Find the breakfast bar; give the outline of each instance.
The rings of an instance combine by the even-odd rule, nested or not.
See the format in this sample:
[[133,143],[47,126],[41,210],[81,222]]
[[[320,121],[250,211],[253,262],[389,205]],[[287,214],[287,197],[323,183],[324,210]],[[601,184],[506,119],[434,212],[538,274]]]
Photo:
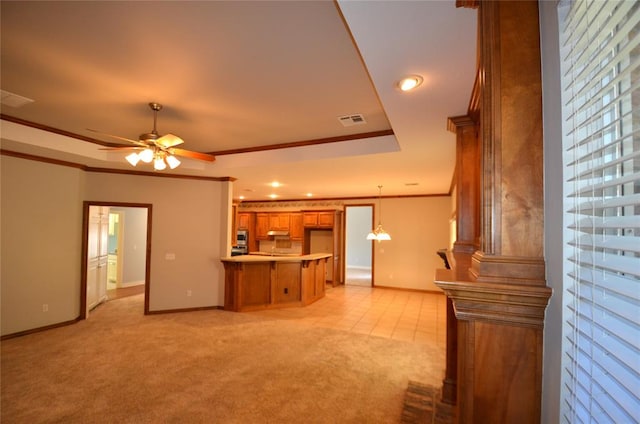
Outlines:
[[325,296],[325,276],[327,260],[333,255],[326,253],[316,253],[304,255],[244,255],[221,258],[225,269],[225,295],[224,310],[238,312],[299,306],[306,306]]

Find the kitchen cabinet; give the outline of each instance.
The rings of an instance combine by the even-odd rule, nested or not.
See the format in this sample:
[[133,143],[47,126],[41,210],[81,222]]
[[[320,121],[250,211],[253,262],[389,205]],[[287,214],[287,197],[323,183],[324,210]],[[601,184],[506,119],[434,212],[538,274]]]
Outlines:
[[290,231],[290,239],[293,241],[302,241],[304,237],[303,217],[303,213],[289,213]]
[[289,231],[290,227],[290,213],[269,213],[269,230],[280,231]]
[[225,271],[225,286],[224,309],[228,311],[248,311],[290,307],[299,307],[308,305],[325,296],[325,278],[327,262],[330,258],[330,254],[316,254],[293,257],[283,257],[244,255],[222,259]]
[[269,221],[269,213],[256,213],[255,220],[255,228],[256,226],[255,236],[256,240],[268,240],[269,238],[268,234],[270,222]]
[[241,212],[243,213],[238,213],[237,218],[237,230],[250,230],[251,228],[252,219],[254,214],[250,212]]
[[342,211],[307,211],[303,212],[304,233],[303,246],[303,254],[308,254],[322,252],[332,253],[332,257],[328,261],[326,279],[333,287],[344,283],[344,276],[342,258],[344,242],[342,231]]
[[256,213],[252,212],[240,212],[236,214],[235,224],[235,228],[232,237],[232,245],[237,244],[237,240],[236,236],[238,231],[247,231],[248,235],[247,243],[248,251],[250,252],[258,250],[256,236]]
[[333,228],[335,219],[334,219],[336,211],[307,211],[303,213],[303,223],[304,227],[315,228]]

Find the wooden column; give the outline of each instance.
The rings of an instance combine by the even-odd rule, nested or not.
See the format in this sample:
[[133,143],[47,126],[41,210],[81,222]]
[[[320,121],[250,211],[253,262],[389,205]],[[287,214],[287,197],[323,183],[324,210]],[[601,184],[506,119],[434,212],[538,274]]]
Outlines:
[[517,1],[481,1],[479,9],[480,63],[481,87],[480,113],[482,157],[481,198],[481,228],[480,249],[473,256],[472,272],[477,281],[498,281],[540,285],[545,285],[545,274],[543,256],[543,166],[541,83],[538,8],[537,2],[532,0]]
[[[471,104],[478,104],[479,115],[470,109],[469,116],[479,117],[477,163],[479,170],[477,177],[479,215],[470,209],[459,212],[459,243],[454,244],[454,254],[460,255],[474,247],[470,262],[459,261],[453,270],[438,270],[435,283],[443,289],[452,303],[457,321],[457,405],[456,418],[458,423],[539,423],[541,411],[542,342],[544,314],[551,291],[546,285],[543,252],[543,180],[541,87],[538,6],[537,0],[503,1],[458,1],[463,7],[477,7],[479,15],[479,70]],[[473,188],[458,187],[458,208],[473,207]],[[469,239],[476,218],[479,230],[477,238]]]
[[[455,175],[456,197],[456,240],[453,246],[453,259],[449,261],[454,267],[456,271],[467,272],[470,264],[471,256],[478,247],[479,223],[479,176],[480,162],[478,145],[477,124],[468,115],[448,118],[448,130],[456,134],[456,166]],[[455,404],[457,395],[457,372],[458,338],[457,329],[458,325],[451,298],[447,298],[447,329],[446,338],[447,350],[445,376],[442,389],[442,401],[449,404]]]
[[456,186],[456,240],[453,246],[454,253],[472,254],[479,248],[479,190],[480,162],[478,145],[477,125],[468,115],[448,118],[448,129],[456,134],[456,168],[455,172]]

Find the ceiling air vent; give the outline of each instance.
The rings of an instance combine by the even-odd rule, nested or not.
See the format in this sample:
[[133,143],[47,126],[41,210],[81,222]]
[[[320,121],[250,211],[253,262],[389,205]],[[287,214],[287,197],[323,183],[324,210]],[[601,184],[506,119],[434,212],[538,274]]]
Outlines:
[[33,102],[34,100],[12,93],[4,90],[0,90],[1,94],[1,104],[7,106],[17,108]]
[[366,120],[364,119],[363,115],[359,114],[355,114],[351,115],[347,115],[338,117],[339,120],[344,127],[349,127],[355,125],[365,124]]

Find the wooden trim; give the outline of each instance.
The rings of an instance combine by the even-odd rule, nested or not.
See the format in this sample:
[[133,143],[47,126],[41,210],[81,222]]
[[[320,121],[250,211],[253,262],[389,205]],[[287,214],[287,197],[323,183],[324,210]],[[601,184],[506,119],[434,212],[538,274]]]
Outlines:
[[471,95],[468,108],[468,115],[475,121],[479,121],[480,119],[481,102],[482,78],[480,69],[478,69],[475,76],[474,84]]
[[459,116],[449,117],[447,120],[447,130],[457,135],[459,127],[460,128],[472,126],[473,127],[477,124],[471,117],[467,115]]
[[80,304],[79,319],[84,321],[87,317],[87,306],[86,304],[87,288],[88,252],[88,245],[89,223],[90,218],[89,209],[90,203],[85,201],[83,204],[81,240],[81,250],[80,265],[81,269],[80,280]]
[[545,285],[545,265],[544,258],[536,257],[517,257],[489,255],[477,250],[472,257],[470,273],[477,281],[486,282],[494,282],[513,283],[529,285]]
[[454,303],[456,319],[470,321],[477,320],[495,323],[543,329],[545,310],[552,291],[550,287],[502,283],[493,283],[473,281],[456,281],[449,270],[437,270],[436,275],[436,285],[441,288]]
[[442,295],[446,294],[442,291],[434,290],[419,289],[411,288],[403,288],[399,287],[387,286],[375,285],[375,284],[371,287],[378,289],[384,289],[400,291],[409,292],[426,293]]
[[86,172],[103,173],[120,174],[138,176],[145,176],[165,178],[184,179],[214,181],[224,182],[225,181],[234,181],[237,179],[233,177],[215,177],[195,176],[180,174],[174,174],[146,171],[137,171],[118,169],[110,168],[88,167],[83,168]]
[[118,147],[123,145],[121,144],[106,142],[86,136],[74,133],[64,130],[37,123],[19,118],[4,114],[0,114],[0,119],[10,122],[56,134],[92,143],[107,147]]
[[217,310],[223,310],[224,308],[220,306],[207,306],[205,307],[183,308],[176,309],[162,310],[157,310],[145,312],[145,315],[155,315],[175,313],[190,312],[200,311]]
[[38,156],[4,149],[0,149],[0,155],[10,156],[22,159],[34,161],[75,168],[83,170],[87,170],[85,166],[77,163],[60,160]]
[[88,172],[122,174],[136,176],[147,176],[164,178],[185,179],[212,181],[217,181],[221,182],[230,181],[236,181],[235,177],[213,177],[195,176],[180,174],[173,174],[154,172],[128,170],[120,169],[108,168],[92,167],[77,163],[55,159],[24,153],[4,149],[0,149],[0,155],[4,155],[28,160],[75,168]]
[[215,156],[219,156],[232,154],[247,153],[262,151],[284,149],[290,148],[311,146],[348,141],[385,136],[394,135],[394,131],[390,129],[388,130],[384,130],[364,133],[360,133],[342,136],[338,136],[325,138],[284,143],[235,149],[211,152],[207,153]]
[[82,239],[81,256],[80,261],[81,265],[80,308],[79,320],[87,319],[86,308],[87,280],[87,269],[89,210],[90,206],[103,206],[124,207],[147,208],[147,235],[146,246],[145,269],[145,285],[144,308],[144,315],[149,314],[150,280],[151,282],[151,253],[152,213],[153,205],[144,203],[111,202],[105,201],[83,201],[83,208]]
[[[270,150],[310,146],[369,138],[394,135],[393,129],[384,130],[323,138],[285,143],[281,143],[269,145],[244,148],[226,150],[207,153],[216,156],[243,153],[247,153]],[[30,121],[4,114],[0,114],[0,119],[33,128],[64,136],[108,147],[118,147],[123,144],[107,142],[75,133]]]
[[0,341],[2,341],[14,338],[45,331],[70,325],[74,324],[80,321],[82,319],[79,317],[74,319],[41,327],[4,335],[0,337]]
[[499,2],[493,1],[487,1],[479,8],[480,42],[480,53],[482,60],[480,71],[481,109],[481,143],[482,149],[481,194],[483,201],[481,211],[481,251],[493,254],[500,254],[501,236],[501,205],[496,199],[500,199],[502,186],[501,175],[501,159],[499,155],[501,144],[501,94],[500,89],[501,67],[501,46],[499,10]]
[[[342,201],[347,201],[371,199],[377,200],[379,196],[357,196],[353,197],[339,197],[307,198],[309,197],[301,198],[282,199],[274,200],[262,200],[258,201],[234,199],[235,204],[241,204],[245,207],[250,207],[265,204],[273,204],[293,202]],[[398,199],[405,198],[417,198],[440,197],[449,197],[451,193],[440,193],[436,194],[426,194],[382,196],[381,199],[390,199],[394,198]]]
[[479,6],[480,0],[456,0],[456,8],[468,8],[477,9]]

